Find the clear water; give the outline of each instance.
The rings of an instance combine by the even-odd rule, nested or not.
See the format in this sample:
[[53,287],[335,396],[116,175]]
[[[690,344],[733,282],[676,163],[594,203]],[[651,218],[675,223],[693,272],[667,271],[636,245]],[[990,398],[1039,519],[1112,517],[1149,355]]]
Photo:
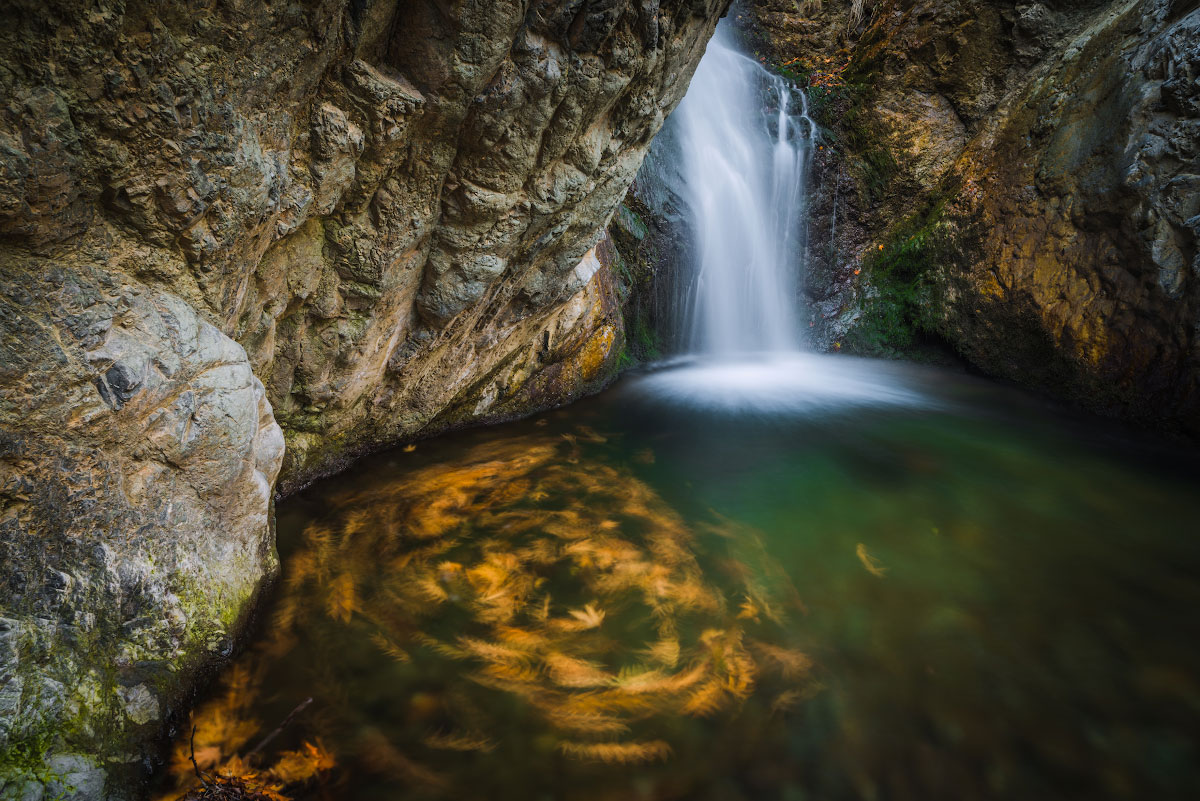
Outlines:
[[[681,398],[667,371],[627,377],[601,396],[537,419],[449,436],[372,457],[278,506],[282,577],[262,615],[261,633],[195,713],[196,751],[202,764],[274,772],[290,797],[329,799],[913,799],[1179,799],[1200,797],[1200,496],[1195,455],[1127,440],[995,384],[939,371],[810,356],[809,373],[868,390],[824,404],[780,404],[770,387],[730,406]],[[250,750],[308,696],[314,700],[252,758]],[[172,779],[191,775],[186,733],[177,744]]]
[[805,185],[815,128],[805,109],[805,95],[736,50],[728,26],[722,24],[708,45],[683,101],[672,116],[683,162],[674,189],[686,205],[697,254],[693,292],[689,295],[690,347],[695,352],[714,354],[795,350],[799,345],[797,278],[800,272],[806,228]]

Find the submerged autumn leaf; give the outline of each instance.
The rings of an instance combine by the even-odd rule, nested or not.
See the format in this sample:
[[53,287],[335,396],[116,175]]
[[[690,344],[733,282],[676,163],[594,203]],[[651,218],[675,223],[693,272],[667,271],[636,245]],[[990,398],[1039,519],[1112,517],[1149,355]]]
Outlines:
[[856,555],[866,570],[876,577],[884,577],[887,570],[876,558],[870,555],[863,543],[856,544]]
[[[572,464],[585,444],[605,443],[603,435],[584,427],[568,437],[501,441],[477,447],[462,458],[370,484],[331,499],[328,517],[306,529],[299,547],[288,559],[269,639],[248,655],[226,694],[196,711],[198,746],[214,765],[237,758],[264,723],[247,715],[254,697],[276,692],[266,674],[273,660],[312,660],[313,694],[325,693],[325,701],[293,735],[307,740],[270,754],[271,765],[242,766],[282,787],[309,782],[331,769],[335,757],[306,732],[313,726],[344,732],[325,741],[349,749],[356,768],[453,796],[446,759],[499,751],[515,734],[534,744],[544,736],[557,753],[577,761],[624,764],[665,760],[673,749],[659,733],[669,721],[711,716],[744,703],[766,675],[773,683],[777,709],[800,697],[810,662],[801,654],[759,640],[758,634],[783,622],[790,596],[761,580],[768,571],[746,567],[734,551],[719,560],[722,579],[735,578],[732,590],[708,577],[697,558],[693,534],[674,510],[628,471],[599,463]],[[347,717],[362,706],[339,671],[345,663],[421,687],[360,720],[358,735]],[[709,530],[765,563],[755,535],[716,517]],[[174,771],[184,777],[191,765],[177,752]],[[523,721],[517,733],[511,727],[513,713]]]

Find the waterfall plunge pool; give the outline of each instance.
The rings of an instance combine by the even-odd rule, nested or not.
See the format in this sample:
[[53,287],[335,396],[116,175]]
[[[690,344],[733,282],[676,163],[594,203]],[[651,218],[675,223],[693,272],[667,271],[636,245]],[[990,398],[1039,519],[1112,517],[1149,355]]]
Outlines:
[[680,151],[657,191],[676,197],[695,237],[695,272],[681,303],[690,348],[702,353],[628,376],[597,397],[535,419],[447,436],[378,455],[280,505],[277,517],[282,576],[261,616],[259,635],[198,708],[176,744],[166,784],[194,785],[193,752],[201,769],[229,771],[301,799],[496,801],[769,801],[1200,798],[1200,549],[1197,457],[1125,438],[998,384],[939,370],[800,352],[798,293],[807,233],[805,175],[817,131],[795,89],[741,54],[723,26],[716,33],[670,126]]
[[[281,578],[261,614],[258,633],[181,730],[165,784],[193,782],[188,733],[202,768],[258,772],[290,797],[320,799],[722,799],[1163,799],[1200,797],[1200,582],[1198,465],[1194,455],[1125,438],[1007,387],[939,370],[812,355],[791,366],[683,364],[624,378],[609,391],[566,409],[508,425],[457,433],[371,457],[278,506]],[[720,404],[722,371],[757,370],[761,392]],[[836,403],[781,403],[794,393],[822,387]],[[308,697],[313,698],[252,758],[247,754]],[[723,385],[748,386],[744,372]]]

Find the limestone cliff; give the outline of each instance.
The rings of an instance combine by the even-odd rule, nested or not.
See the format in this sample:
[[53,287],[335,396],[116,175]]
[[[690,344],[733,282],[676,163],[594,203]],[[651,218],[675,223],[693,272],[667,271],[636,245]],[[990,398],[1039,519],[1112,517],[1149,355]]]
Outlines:
[[1200,432],[1200,83],[1200,11],[1191,0],[876,0],[855,18],[850,0],[803,4],[813,10],[801,15],[793,3],[760,0],[747,8],[743,22],[767,59],[805,81],[827,134],[818,158],[817,209],[812,230],[814,338],[821,346],[907,356],[941,342],[978,367],[1107,413]]
[[274,564],[269,502],[277,475],[286,493],[362,451],[468,422],[498,419],[563,402],[606,381],[622,346],[617,279],[593,246],[632,181],[650,141],[683,93],[726,0],[313,0],[301,3],[236,0],[191,2],[28,0],[6,4],[0,15],[0,744],[0,797],[123,797],[121,775],[142,771],[146,749],[207,657],[227,649],[252,596]]

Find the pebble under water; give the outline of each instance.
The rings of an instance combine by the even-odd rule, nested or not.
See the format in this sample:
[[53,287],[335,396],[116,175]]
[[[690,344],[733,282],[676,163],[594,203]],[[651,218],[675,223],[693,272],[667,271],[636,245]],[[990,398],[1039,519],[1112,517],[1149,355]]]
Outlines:
[[[719,365],[680,365],[624,378],[601,396],[523,422],[457,433],[364,459],[350,470],[278,505],[282,575],[262,613],[256,640],[222,675],[175,745],[166,785],[194,784],[189,733],[200,768],[257,776],[290,797],[320,799],[722,799],[1167,799],[1200,797],[1200,562],[1198,468],[1194,455],[1118,433],[995,383],[938,370],[831,357],[803,357],[809,362],[763,368],[738,402],[723,402],[722,378],[746,388],[748,379]],[[825,403],[804,402],[805,387],[834,397]]]

